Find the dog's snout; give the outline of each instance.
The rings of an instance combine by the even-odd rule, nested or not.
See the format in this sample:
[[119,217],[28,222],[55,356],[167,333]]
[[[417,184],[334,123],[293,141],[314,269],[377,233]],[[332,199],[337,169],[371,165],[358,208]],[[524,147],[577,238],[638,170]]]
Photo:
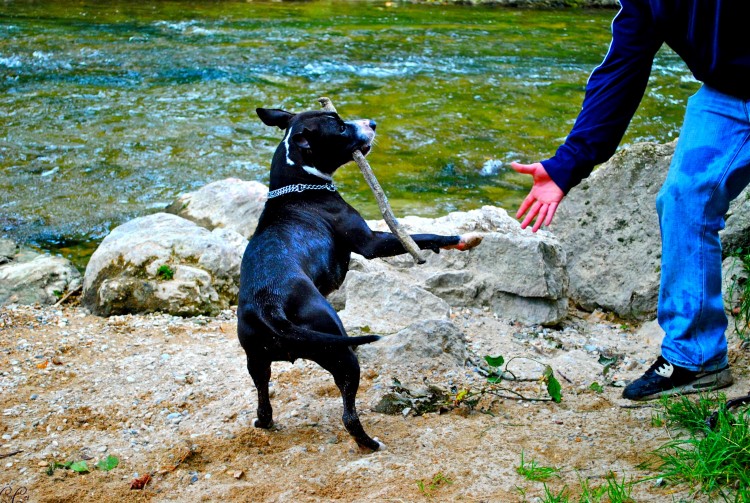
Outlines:
[[373,130],[375,130],[377,125],[375,121],[373,120],[369,120],[369,127]]

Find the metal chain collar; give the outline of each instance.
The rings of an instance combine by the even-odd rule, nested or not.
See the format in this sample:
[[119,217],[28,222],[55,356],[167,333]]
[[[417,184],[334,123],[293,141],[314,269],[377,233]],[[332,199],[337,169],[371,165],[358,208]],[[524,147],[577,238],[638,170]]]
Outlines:
[[270,199],[290,193],[298,193],[307,190],[327,190],[333,192],[337,191],[334,183],[329,183],[324,185],[300,184],[290,185],[268,192],[267,198]]

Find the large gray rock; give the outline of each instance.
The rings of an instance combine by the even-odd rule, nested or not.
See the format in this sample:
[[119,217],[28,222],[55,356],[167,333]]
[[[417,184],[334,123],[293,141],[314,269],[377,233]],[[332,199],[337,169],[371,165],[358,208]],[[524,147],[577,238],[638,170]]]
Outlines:
[[724,230],[720,232],[724,256],[735,254],[738,249],[742,249],[746,253],[750,252],[750,187],[747,187],[732,203],[726,218],[726,225]]
[[[414,410],[439,410],[440,405],[449,399],[442,390],[425,383],[434,383],[444,386],[450,385],[452,379],[462,374],[467,355],[466,343],[464,333],[450,321],[442,320],[428,320],[416,322],[393,335],[389,335],[374,343],[358,347],[358,353],[364,365],[377,365],[380,377],[374,391],[370,405],[372,409],[382,413],[393,414],[402,414]],[[395,378],[399,381],[398,390],[390,391]]]
[[[624,318],[640,320],[650,318],[656,313],[661,266],[661,249],[659,225],[655,204],[656,197],[666,178],[676,142],[667,144],[641,143],[620,151],[609,161],[601,166],[588,178],[572,189],[559,208],[551,229],[561,242],[567,254],[571,299],[584,309],[591,310],[598,308],[614,312]],[[725,252],[750,243],[750,210],[749,193],[746,189],[730,206],[726,229],[721,235]]]
[[600,308],[630,319],[646,319],[655,313],[659,285],[661,252],[659,226],[654,201],[665,179],[675,146],[673,142],[665,145],[644,142],[622,150],[585,180],[571,190],[559,208],[551,229],[559,239],[566,251],[570,281],[570,297],[585,310]]
[[211,230],[215,228],[223,228],[232,229],[247,238],[251,237],[256,227],[267,198],[268,188],[264,185],[255,181],[245,181],[235,178],[229,178],[208,184],[196,191],[181,195],[164,211],[183,217]]
[[440,298],[417,286],[405,282],[395,274],[384,271],[368,273],[351,270],[347,275],[346,308],[338,314],[345,326],[350,329],[371,331],[378,334],[387,334],[396,332],[418,320],[448,320],[450,315],[450,306]]
[[83,302],[94,313],[107,316],[118,314],[160,311],[176,315],[189,316],[203,314],[215,314],[237,302],[240,266],[247,240],[234,231],[226,229],[207,230],[190,221],[171,214],[159,213],[132,220],[114,229],[103,241],[91,257],[85,272]]
[[20,249],[13,241],[2,239],[0,243],[0,305],[11,303],[34,305],[32,304],[50,305],[58,301],[61,296],[79,287],[81,283],[81,276],[78,270],[65,258],[36,253],[30,250]]
[[363,361],[371,360],[376,362],[380,365],[388,368],[388,373],[392,372],[404,375],[409,372],[423,370],[441,368],[446,370],[463,367],[467,357],[466,341],[463,332],[454,324],[448,320],[438,320],[417,321],[396,333],[383,337],[378,342],[358,347],[358,353]]
[[[382,261],[405,276],[402,284],[415,284],[457,307],[490,307],[501,317],[525,322],[552,325],[560,322],[567,314],[567,279],[565,255],[560,244],[552,234],[542,231],[535,234],[521,229],[517,221],[500,208],[486,206],[480,209],[467,212],[455,212],[437,219],[406,217],[399,220],[409,233],[462,234],[468,232],[483,232],[484,239],[480,246],[466,252],[445,250],[438,254],[424,252],[427,262],[422,265],[415,265],[413,259],[407,255],[385,259]],[[368,223],[376,230],[387,230],[386,224],[381,221]]]
[[0,239],[0,265],[8,263],[12,261],[18,250],[18,245],[14,241],[7,239]]
[[731,313],[741,305],[749,276],[748,271],[746,270],[742,261],[739,257],[726,257],[722,264],[722,286],[725,311]]

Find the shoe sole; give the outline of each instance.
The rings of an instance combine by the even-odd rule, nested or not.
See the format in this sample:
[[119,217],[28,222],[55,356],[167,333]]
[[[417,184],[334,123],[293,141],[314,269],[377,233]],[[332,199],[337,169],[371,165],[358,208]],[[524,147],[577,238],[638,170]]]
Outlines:
[[718,372],[707,375],[697,379],[685,385],[662,391],[649,395],[635,399],[639,401],[644,401],[672,395],[697,393],[719,389],[730,386],[734,381],[730,368],[726,368]]

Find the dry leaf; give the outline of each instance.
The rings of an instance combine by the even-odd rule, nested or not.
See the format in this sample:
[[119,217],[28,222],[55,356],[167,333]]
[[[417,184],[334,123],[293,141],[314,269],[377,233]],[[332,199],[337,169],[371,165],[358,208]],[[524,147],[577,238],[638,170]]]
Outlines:
[[131,481],[130,489],[133,490],[133,489],[138,490],[142,490],[151,479],[150,474],[146,473],[140,477],[136,478]]

